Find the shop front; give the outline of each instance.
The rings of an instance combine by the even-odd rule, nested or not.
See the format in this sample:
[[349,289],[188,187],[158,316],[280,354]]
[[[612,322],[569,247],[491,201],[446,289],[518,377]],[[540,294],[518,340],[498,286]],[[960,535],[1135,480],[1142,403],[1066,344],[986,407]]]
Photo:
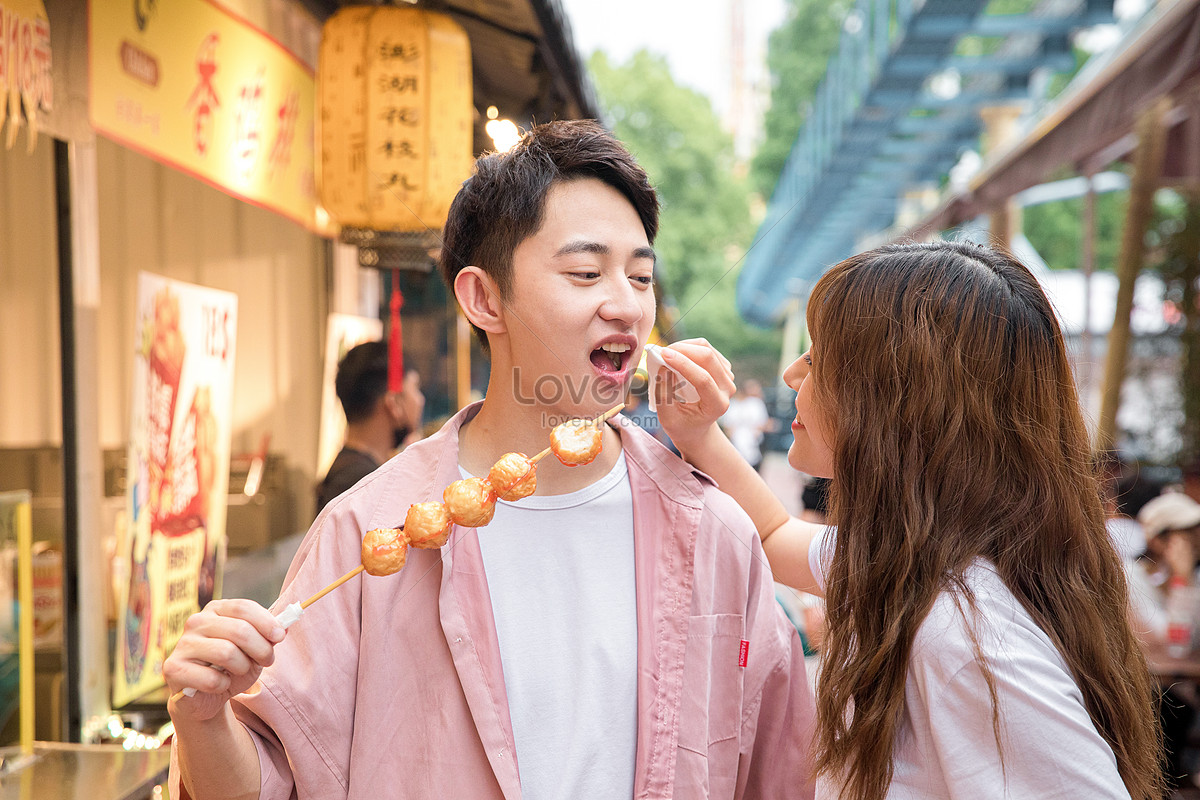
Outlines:
[[[314,483],[324,467],[322,419],[339,416],[326,385],[341,330],[387,331],[394,274],[403,293],[404,363],[421,372],[430,423],[451,413],[481,384],[484,366],[436,274],[363,267],[359,249],[343,243],[317,196],[317,63],[323,23],[336,6],[298,2],[179,0],[176,4],[71,0],[0,0],[0,18],[30,36],[0,47],[0,87],[21,95],[0,133],[0,493],[22,493],[30,510],[34,665],[32,682],[33,734],[37,741],[153,747],[165,716],[160,666],[190,611],[215,594],[270,601],[295,544],[312,519]],[[524,2],[499,22],[460,12],[471,45],[473,104],[469,120],[473,153],[494,147],[485,130],[489,105],[518,122],[594,114],[555,2]],[[3,744],[19,739],[19,691],[0,665]],[[17,545],[5,538],[0,546],[8,575],[16,574]],[[71,761],[61,746],[44,763]],[[19,651],[13,622],[9,654]]]

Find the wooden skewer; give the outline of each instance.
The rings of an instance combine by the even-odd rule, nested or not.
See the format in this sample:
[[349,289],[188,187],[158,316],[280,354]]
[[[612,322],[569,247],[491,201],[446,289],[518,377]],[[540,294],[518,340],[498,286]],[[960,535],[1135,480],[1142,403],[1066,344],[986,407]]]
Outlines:
[[[602,414],[593,420],[590,424],[597,426],[597,427],[607,420],[621,411],[625,405],[623,402]],[[535,464],[544,457],[552,452],[552,448],[548,447],[534,456],[530,460],[530,464]]]
[[301,606],[304,610],[330,592],[346,582],[364,570],[364,566],[361,564],[350,571],[301,603]]

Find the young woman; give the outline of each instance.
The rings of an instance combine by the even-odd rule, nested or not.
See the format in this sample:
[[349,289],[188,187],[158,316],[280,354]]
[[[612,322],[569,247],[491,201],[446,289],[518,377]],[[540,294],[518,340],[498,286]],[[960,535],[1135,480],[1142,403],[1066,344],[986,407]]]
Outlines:
[[[817,694],[817,798],[1160,798],[1159,739],[1147,666],[1127,620],[1128,596],[1121,564],[1107,536],[1098,488],[1090,470],[1088,441],[1060,329],[1046,297],[1029,271],[1007,255],[966,243],[891,245],[850,258],[830,269],[813,288],[806,311],[812,348],[785,371],[784,380],[798,392],[789,461],[796,469],[832,479],[829,501],[836,532],[793,519],[713,424],[734,385],[727,361],[703,342],[678,343],[664,353],[667,363],[701,392],[699,404],[659,403],[660,421],[685,457],[714,478],[752,516],[777,579],[802,589],[825,589],[828,627]],[[669,397],[671,378],[655,389]]]

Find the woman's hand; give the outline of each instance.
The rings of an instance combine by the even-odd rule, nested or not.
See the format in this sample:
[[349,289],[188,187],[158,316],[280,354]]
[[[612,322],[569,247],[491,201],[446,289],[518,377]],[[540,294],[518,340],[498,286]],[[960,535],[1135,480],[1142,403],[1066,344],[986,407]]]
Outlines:
[[213,600],[186,621],[184,633],[163,665],[163,676],[173,694],[187,687],[197,690],[193,697],[180,697],[174,708],[183,710],[197,720],[206,720],[215,716],[229,699],[249,689],[257,680],[263,668],[273,663],[275,646],[284,639],[285,631],[273,615],[256,602],[243,599]]
[[703,338],[678,341],[660,350],[664,362],[695,388],[699,397],[698,402],[686,403],[679,400],[679,379],[669,371],[661,371],[655,385],[649,388],[655,393],[656,408],[660,424],[681,452],[689,452],[715,429],[717,421],[729,407],[729,400],[735,389],[734,378],[729,361]]

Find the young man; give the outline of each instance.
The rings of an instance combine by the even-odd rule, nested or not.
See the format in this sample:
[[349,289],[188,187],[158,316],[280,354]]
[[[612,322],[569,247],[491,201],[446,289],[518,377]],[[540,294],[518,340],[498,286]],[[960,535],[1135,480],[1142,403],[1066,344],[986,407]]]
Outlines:
[[[267,611],[245,600],[216,601],[192,619],[163,672],[172,691],[195,686],[200,693],[170,703],[176,730],[174,770],[195,797],[338,797],[589,798],[812,797],[807,758],[813,711],[799,639],[774,600],[771,575],[751,522],[726,495],[631,424],[605,427],[602,451],[592,464],[568,469],[550,458],[539,465],[536,495],[498,508],[492,522],[481,530],[456,528],[442,550],[410,550],[406,567],[388,578],[361,576],[321,599],[284,635]],[[413,502],[441,499],[443,487],[465,475],[484,475],[501,454],[543,450],[553,425],[566,418],[596,416],[622,399],[654,320],[652,241],[657,230],[657,201],[643,171],[608,133],[592,122],[558,122],[536,127],[508,154],[483,157],[455,200],[445,230],[442,271],[491,355],[487,398],[461,412],[436,433],[390,461],[319,515],[289,571],[277,609],[311,595],[360,563],[360,540],[366,529],[398,525]]]

